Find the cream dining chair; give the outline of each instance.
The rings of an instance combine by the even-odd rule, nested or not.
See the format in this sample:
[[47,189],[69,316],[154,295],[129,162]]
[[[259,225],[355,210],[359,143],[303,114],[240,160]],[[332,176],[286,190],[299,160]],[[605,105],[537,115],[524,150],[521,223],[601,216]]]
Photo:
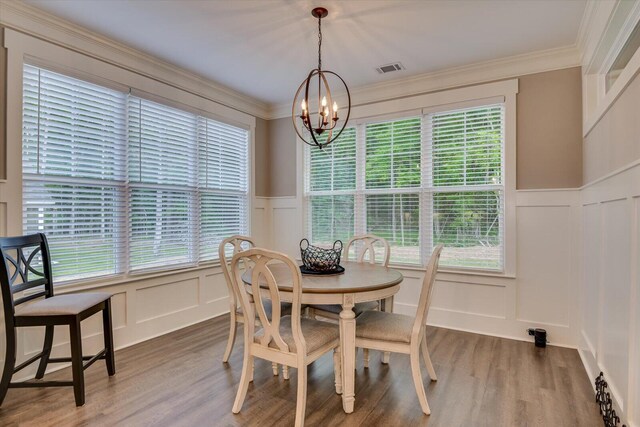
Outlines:
[[[371,234],[353,236],[347,243],[343,252],[342,259],[345,261],[349,260],[349,255],[352,247],[354,248],[355,260],[360,263],[367,262],[371,264],[376,264],[376,248],[382,249],[381,260],[381,265],[388,267],[390,258],[390,246],[387,240],[381,237]],[[313,318],[317,316],[328,319],[338,321],[342,307],[336,303],[331,305],[310,305],[308,311],[308,315]],[[364,312],[370,310],[379,310],[381,307],[380,303],[391,304],[388,311],[392,311],[393,305],[393,296],[386,301],[373,301],[356,303],[353,309],[356,316],[360,315]],[[368,349],[363,349],[364,364],[368,366],[369,358],[369,354]],[[382,359],[384,363],[388,363],[389,357],[389,353],[385,352]]]
[[[318,321],[301,317],[301,275],[298,265],[285,254],[258,248],[254,248],[236,254],[231,261],[231,274],[233,284],[238,294],[245,317],[244,340],[244,354],[242,375],[233,407],[233,413],[239,413],[245,399],[249,384],[253,379],[253,359],[256,357],[287,366],[297,368],[297,398],[295,420],[295,427],[304,425],[307,389],[307,366],[329,351],[333,350],[335,382],[336,393],[342,393],[339,333],[338,327],[330,323]],[[281,299],[277,284],[270,269],[273,264],[283,264],[290,273],[292,280],[292,306],[291,315],[283,316],[280,309]],[[251,283],[252,295],[258,295],[262,292],[267,294],[272,303],[271,316],[267,316],[266,298],[253,298],[254,304],[241,278],[244,271],[239,265],[243,260],[251,265]],[[255,332],[258,318],[263,328]],[[257,316],[249,315],[255,310]]]
[[[238,235],[234,235],[222,241],[219,246],[219,258],[228,289],[230,309],[230,327],[228,340],[225,352],[223,356],[223,362],[227,363],[230,357],[235,341],[238,324],[242,324],[246,323],[245,315],[239,303],[239,297],[235,288],[232,283],[230,268],[227,262],[227,253],[231,252],[234,255],[244,250],[255,247],[254,241],[251,237]],[[283,314],[291,314],[291,304],[287,303],[282,303],[280,312]],[[266,310],[267,316],[271,316],[271,305],[269,300],[264,302]],[[277,364],[273,364],[273,374],[278,376],[278,368]],[[283,374],[284,378],[288,378],[288,372],[285,366]]]
[[356,319],[356,347],[366,349],[373,349],[382,351],[409,354],[411,363],[412,376],[420,404],[423,412],[428,415],[430,411],[425,392],[421,374],[419,358],[421,349],[427,370],[432,381],[438,380],[429,355],[426,340],[426,321],[439,261],[443,245],[438,245],[433,252],[424,277],[417,310],[415,318],[399,314],[376,311],[367,311]]

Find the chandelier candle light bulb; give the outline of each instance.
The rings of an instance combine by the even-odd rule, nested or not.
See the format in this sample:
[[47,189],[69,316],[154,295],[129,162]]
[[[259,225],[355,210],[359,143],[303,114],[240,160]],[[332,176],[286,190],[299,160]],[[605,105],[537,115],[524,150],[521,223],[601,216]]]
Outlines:
[[[345,128],[349,119],[351,108],[350,92],[345,82],[339,75],[332,71],[322,69],[321,49],[322,45],[322,35],[321,20],[329,14],[325,8],[319,7],[313,9],[311,13],[318,21],[318,66],[309,73],[307,77],[298,88],[294,97],[292,109],[292,117],[294,128],[299,138],[309,145],[317,147],[321,149],[337,139]],[[343,88],[348,100],[345,120],[340,120],[337,102],[333,101],[332,94],[329,84],[329,79],[337,80]],[[317,102],[317,122],[311,116],[309,109],[310,102]],[[317,86],[317,98],[310,100],[310,90]],[[301,107],[300,114],[295,113],[297,104]],[[339,120],[342,126],[337,127]],[[302,99],[299,105],[298,102],[302,95]],[[312,121],[318,125],[315,127]],[[298,123],[303,124],[301,128]]]

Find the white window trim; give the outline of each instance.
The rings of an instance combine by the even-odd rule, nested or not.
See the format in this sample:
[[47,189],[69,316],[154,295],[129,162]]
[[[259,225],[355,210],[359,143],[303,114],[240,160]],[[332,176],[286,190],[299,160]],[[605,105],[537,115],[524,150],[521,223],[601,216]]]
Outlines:
[[[377,103],[351,107],[351,126],[374,120],[385,120],[425,113],[484,105],[503,101],[505,110],[504,129],[504,190],[505,194],[504,209],[504,264],[502,272],[484,269],[454,268],[441,269],[441,271],[462,274],[477,274],[512,278],[516,276],[516,165],[516,96],[518,92],[518,78],[503,81],[418,95],[410,97],[385,101]],[[307,168],[304,142],[297,138],[298,156],[298,196],[304,235],[308,235],[307,224],[307,203],[305,203],[305,172]],[[362,150],[365,144],[358,143],[357,149]],[[395,264],[399,267],[407,267],[407,264]]]
[[585,50],[582,63],[583,75],[583,136],[586,137],[640,71],[640,49],[638,49],[612,86],[606,91],[606,76],[612,65],[624,47],[631,33],[640,21],[640,2],[621,2],[599,3],[596,12],[599,16],[599,20],[608,24],[594,30],[599,33]]
[[[156,96],[164,102],[179,108],[185,108],[209,118],[248,130],[248,180],[249,186],[247,212],[247,225],[250,235],[252,231],[252,215],[255,197],[254,175],[256,118],[243,112],[162,82],[150,76],[140,74],[107,62],[13,30],[5,27],[4,34],[4,46],[7,50],[7,105],[6,132],[7,138],[6,157],[7,163],[6,178],[0,187],[2,194],[1,200],[9,200],[6,204],[6,235],[23,235],[22,213],[23,209],[22,182],[22,109],[23,67],[25,63],[51,69],[53,71],[115,89],[128,88],[145,97]],[[167,270],[137,271],[93,278],[66,281],[59,286],[65,288],[84,289],[84,285],[90,287],[120,284],[135,280],[141,280],[167,274],[176,274],[219,266],[219,260],[201,262],[195,266],[187,266],[181,265]]]

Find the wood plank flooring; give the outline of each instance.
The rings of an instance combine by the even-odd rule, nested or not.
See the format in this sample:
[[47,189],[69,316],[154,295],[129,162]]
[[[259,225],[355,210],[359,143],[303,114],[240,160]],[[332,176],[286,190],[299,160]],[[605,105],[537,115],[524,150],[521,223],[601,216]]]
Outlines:
[[[310,366],[306,420],[307,426],[575,426],[602,426],[588,377],[575,350],[553,347],[538,349],[529,343],[429,327],[428,336],[432,358],[439,380],[431,383],[424,368],[423,375],[432,416],[422,415],[412,382],[408,356],[392,354],[390,365],[381,365],[379,352],[371,352],[370,369],[364,370],[360,351],[357,360],[355,412],[348,415],[342,411],[341,398],[334,391],[332,356],[326,355]],[[242,358],[242,334],[237,342],[228,365],[221,362],[228,330],[228,316],[222,316],[116,352],[117,375],[109,379],[103,362],[96,363],[86,371],[86,405],[75,408],[72,388],[40,389],[10,389],[0,412],[0,426],[293,426],[296,392],[296,371],[291,369],[291,380],[285,381],[281,376],[273,377],[270,363],[256,360],[254,383],[250,387],[241,414],[233,415],[231,410],[241,372]],[[71,378],[70,368],[47,375],[45,379]]]

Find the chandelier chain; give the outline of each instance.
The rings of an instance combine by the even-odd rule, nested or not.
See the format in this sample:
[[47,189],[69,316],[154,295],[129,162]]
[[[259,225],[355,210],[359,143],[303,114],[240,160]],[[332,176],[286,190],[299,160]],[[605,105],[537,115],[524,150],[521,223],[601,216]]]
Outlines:
[[322,36],[321,21],[321,17],[319,17],[318,20],[318,69],[321,70],[322,66],[321,54]]

